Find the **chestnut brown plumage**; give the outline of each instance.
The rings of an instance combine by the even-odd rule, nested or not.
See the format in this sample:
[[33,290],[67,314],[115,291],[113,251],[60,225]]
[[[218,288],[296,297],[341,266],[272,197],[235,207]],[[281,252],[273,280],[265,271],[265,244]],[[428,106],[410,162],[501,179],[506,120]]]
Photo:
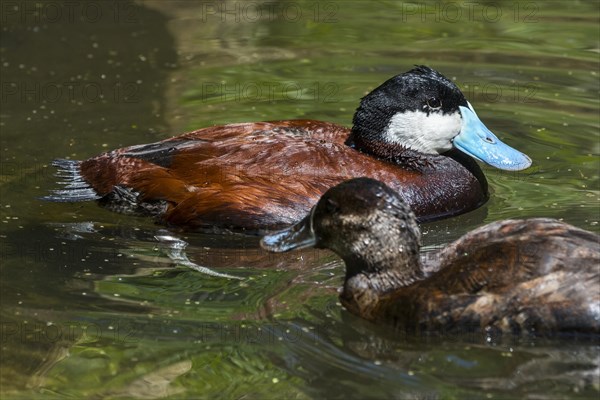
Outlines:
[[498,167],[512,170],[525,168],[532,163],[528,157],[503,144],[484,127],[456,85],[432,69],[422,66],[391,78],[363,98],[354,116],[352,129],[326,122],[302,120],[244,123],[204,128],[155,143],[121,148],[83,161],[55,160],[66,187],[44,198],[53,201],[73,201],[96,200],[105,207],[117,212],[155,216],[160,223],[196,230],[243,230],[249,233],[280,228],[298,221],[328,188],[350,178],[368,176],[382,181],[399,191],[421,221],[435,220],[463,213],[481,206],[488,198],[487,182],[481,170],[470,154],[479,159],[490,156],[488,161]]
[[[409,165],[409,168],[364,154],[345,145],[349,130],[340,126],[316,121],[299,120],[229,125],[203,129],[155,144],[121,149],[81,162],[80,167],[81,174],[90,187],[101,197],[109,195],[116,186],[133,189],[138,194],[135,208],[120,210],[124,212],[144,214],[151,203],[164,202],[165,207],[158,216],[164,223],[196,229],[210,229],[214,226],[251,230],[277,229],[298,221],[329,187],[356,176],[368,175],[386,182],[405,193],[406,201],[413,205],[422,220],[437,219],[467,211],[480,205],[487,197],[486,182],[477,165],[466,157],[458,158],[464,165],[447,156],[423,155],[428,165]],[[105,202],[106,206],[118,211],[121,203],[128,205],[129,200]]]

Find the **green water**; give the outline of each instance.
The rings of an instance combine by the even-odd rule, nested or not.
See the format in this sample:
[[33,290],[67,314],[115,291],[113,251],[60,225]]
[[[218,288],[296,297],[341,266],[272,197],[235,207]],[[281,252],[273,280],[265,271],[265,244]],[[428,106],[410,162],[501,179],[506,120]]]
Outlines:
[[174,134],[214,124],[277,119],[315,118],[349,125],[359,98],[391,76],[425,63],[456,81],[488,127],[507,143],[535,160],[531,169],[513,174],[485,168],[493,196],[484,207],[468,215],[424,226],[426,247],[438,247],[481,224],[505,218],[541,216],[554,217],[599,233],[599,10],[596,2],[459,2],[327,1],[267,2],[258,11],[256,2],[169,1],[118,2],[2,1],[0,18],[1,140],[1,389],[2,398],[257,398],[396,398],[400,399],[529,398],[599,398],[599,343],[578,338],[546,339],[487,338],[477,333],[466,337],[396,337],[348,314],[337,302],[337,289],[342,282],[343,266],[331,252],[313,251],[274,256],[259,251],[256,238],[186,234],[189,258],[201,265],[244,278],[240,280],[217,279],[173,264],[153,238],[160,228],[148,220],[112,214],[92,204],[49,204],[36,200],[54,186],[50,160],[61,157],[86,158],[108,149],[160,140]]

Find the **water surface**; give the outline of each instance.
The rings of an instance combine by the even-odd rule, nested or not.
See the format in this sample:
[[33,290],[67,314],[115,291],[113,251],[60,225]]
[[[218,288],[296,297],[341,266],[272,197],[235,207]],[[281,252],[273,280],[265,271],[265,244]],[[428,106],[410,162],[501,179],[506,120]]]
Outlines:
[[391,1],[269,2],[258,9],[256,2],[52,2],[42,6],[32,2],[4,2],[2,12],[0,64],[2,94],[0,119],[2,262],[1,297],[2,349],[0,382],[3,398],[373,398],[597,398],[600,390],[598,343],[580,338],[547,339],[486,337],[480,334],[399,337],[349,315],[337,302],[337,289],[342,282],[343,264],[328,251],[312,251],[274,256],[258,250],[256,238],[186,234],[188,256],[198,264],[245,279],[235,280],[210,277],[173,263],[153,238],[161,228],[148,220],[112,214],[92,204],[47,204],[36,199],[53,187],[52,158],[83,159],[113,148],[159,140],[174,134],[215,124],[278,119],[313,118],[349,125],[360,97],[393,75],[425,63],[457,82],[487,126],[508,144],[528,154],[535,161],[531,169],[513,174],[484,167],[493,195],[484,207],[467,215],[423,226],[426,249],[439,247],[481,224],[505,218],[550,216],[599,233],[599,163],[598,5],[591,2],[395,2]]

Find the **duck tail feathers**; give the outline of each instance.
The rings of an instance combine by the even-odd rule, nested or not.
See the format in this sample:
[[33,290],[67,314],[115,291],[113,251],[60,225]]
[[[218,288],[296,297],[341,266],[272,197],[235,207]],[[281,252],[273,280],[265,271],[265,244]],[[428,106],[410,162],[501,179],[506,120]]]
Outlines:
[[58,169],[55,175],[59,178],[58,184],[62,184],[64,188],[51,190],[50,194],[41,198],[43,201],[60,202],[76,202],[97,200],[101,198],[97,193],[85,180],[81,174],[80,169],[80,161],[61,159],[56,159],[51,164]]

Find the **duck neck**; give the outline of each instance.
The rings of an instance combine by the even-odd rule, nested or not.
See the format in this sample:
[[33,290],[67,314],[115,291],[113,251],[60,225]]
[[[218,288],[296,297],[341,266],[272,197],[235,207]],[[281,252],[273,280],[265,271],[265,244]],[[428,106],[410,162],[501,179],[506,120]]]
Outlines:
[[362,132],[359,128],[354,127],[345,144],[361,152],[369,154],[386,161],[408,168],[417,170],[430,165],[427,155],[418,152],[402,144],[389,142],[378,139],[375,135]]
[[344,259],[346,266],[346,284],[351,283],[358,279],[368,278],[372,287],[380,293],[395,290],[402,287],[408,286],[424,278],[424,274],[422,270],[422,265],[418,254],[408,254],[403,257],[398,257],[398,253],[389,251],[383,251],[370,254],[353,255]]
[[425,278],[418,252],[403,249],[405,254],[400,257],[397,251],[390,252],[363,253],[344,258],[346,266],[346,277],[343,292],[340,297],[345,307],[355,314],[367,319],[374,319],[376,314],[374,312],[383,296],[389,293],[397,291]]

